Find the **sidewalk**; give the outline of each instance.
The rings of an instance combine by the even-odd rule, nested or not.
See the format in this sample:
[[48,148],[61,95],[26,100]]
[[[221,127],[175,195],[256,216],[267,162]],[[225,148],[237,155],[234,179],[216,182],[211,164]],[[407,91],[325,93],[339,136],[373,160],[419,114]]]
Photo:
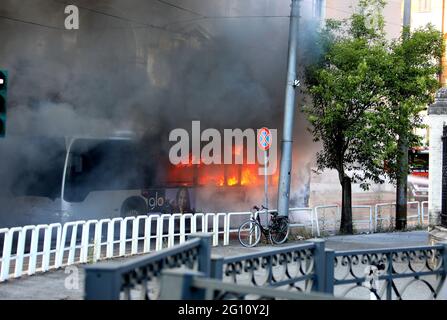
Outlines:
[[[71,266],[63,269],[30,276],[25,276],[19,279],[14,279],[0,284],[0,300],[19,300],[79,300],[83,299],[84,274],[82,266]],[[381,248],[418,246],[429,245],[429,234],[425,231],[416,231],[412,232],[343,236],[337,236],[326,238],[326,248],[337,250],[351,250]],[[213,247],[213,254],[224,256],[230,256],[243,254],[272,249],[272,246],[259,246],[255,248],[244,248],[235,242],[228,246]],[[78,275],[78,281],[74,281],[76,272]],[[116,261],[124,260],[127,258],[120,258]],[[293,244],[290,242],[285,245]]]
[[431,245],[428,231],[414,231],[412,232],[402,232],[386,233],[368,234],[345,236],[337,236],[326,238],[326,247],[336,250],[347,250],[370,249],[378,248],[409,247],[416,246]]

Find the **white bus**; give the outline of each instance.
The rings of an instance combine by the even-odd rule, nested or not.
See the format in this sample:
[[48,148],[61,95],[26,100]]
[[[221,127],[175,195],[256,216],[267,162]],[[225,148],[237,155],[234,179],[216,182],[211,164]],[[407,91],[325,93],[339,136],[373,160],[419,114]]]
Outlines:
[[150,157],[147,155],[147,162],[143,162],[143,152],[132,136],[119,135],[112,137],[73,137],[67,139],[67,147],[61,187],[61,204],[62,222],[82,220],[100,219],[131,215],[140,215],[148,213],[145,199],[141,196],[141,190],[150,183],[151,175]]
[[[61,189],[61,202],[62,222],[81,220],[100,219],[150,214],[177,213],[248,211],[252,205],[261,203],[263,199],[263,176],[257,176],[257,165],[181,165],[175,166],[169,163],[167,153],[153,148],[149,144],[130,136],[121,135],[114,137],[99,138],[83,137],[75,137],[67,140],[67,149]],[[274,194],[277,177],[271,177],[272,192]]]

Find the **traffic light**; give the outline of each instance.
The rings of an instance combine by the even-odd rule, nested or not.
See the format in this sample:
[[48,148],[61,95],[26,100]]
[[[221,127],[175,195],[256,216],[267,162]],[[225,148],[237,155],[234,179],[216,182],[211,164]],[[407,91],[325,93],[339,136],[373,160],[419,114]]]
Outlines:
[[5,137],[6,131],[6,109],[7,98],[8,76],[8,72],[4,70],[0,70],[0,138]]

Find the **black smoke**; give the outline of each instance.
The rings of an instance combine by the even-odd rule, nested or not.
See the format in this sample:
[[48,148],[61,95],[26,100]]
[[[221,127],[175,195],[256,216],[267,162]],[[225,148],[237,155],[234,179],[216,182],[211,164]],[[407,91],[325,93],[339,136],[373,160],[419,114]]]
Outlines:
[[[7,132],[7,138],[0,140],[2,202],[0,208],[0,222],[10,219],[12,207],[4,204],[15,195],[47,195],[50,199],[58,198],[66,137],[77,135],[105,136],[119,130],[130,130],[138,133],[148,141],[148,148],[164,150],[168,147],[168,132],[174,128],[189,128],[192,120],[200,120],[203,128],[258,128],[264,126],[281,129],[286,71],[290,0],[250,0],[230,1],[170,0],[176,6],[189,9],[184,10],[153,0],[126,1],[122,0],[70,1],[80,7],[80,30],[64,30],[64,0],[1,0],[0,13],[0,68],[9,70],[10,77]],[[300,39],[300,66],[316,56],[313,50],[313,34],[319,23],[310,14],[313,1],[303,0]],[[301,168],[312,160],[315,147],[306,131],[307,123],[298,108],[296,115],[295,168]]]

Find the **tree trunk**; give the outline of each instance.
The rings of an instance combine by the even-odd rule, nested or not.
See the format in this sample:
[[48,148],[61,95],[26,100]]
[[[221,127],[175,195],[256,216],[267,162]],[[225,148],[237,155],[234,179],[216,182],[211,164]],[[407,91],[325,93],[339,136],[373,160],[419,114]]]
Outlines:
[[408,144],[406,138],[402,134],[398,141],[399,155],[397,162],[397,177],[396,200],[396,230],[402,230],[406,229],[407,225],[407,193],[408,171]]
[[353,234],[352,211],[352,199],[351,180],[348,176],[344,175],[341,182],[342,190],[342,208],[341,217],[340,234]]

